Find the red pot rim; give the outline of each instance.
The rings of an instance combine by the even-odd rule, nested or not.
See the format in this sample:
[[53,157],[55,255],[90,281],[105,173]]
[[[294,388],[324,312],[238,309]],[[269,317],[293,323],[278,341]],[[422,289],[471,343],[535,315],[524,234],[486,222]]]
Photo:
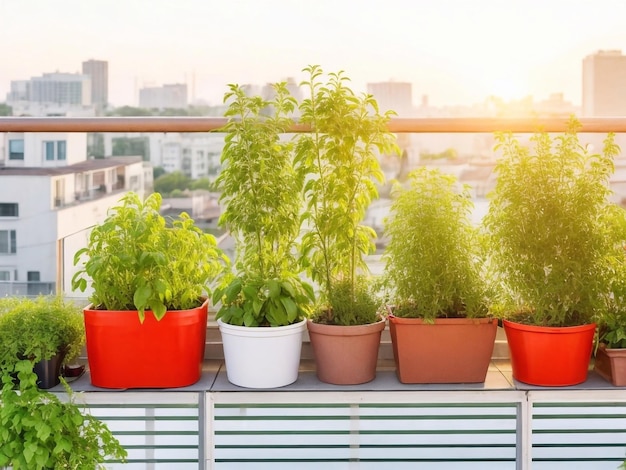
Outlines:
[[509,320],[503,320],[503,324],[505,328],[534,332],[538,332],[550,334],[569,333],[574,333],[594,329],[596,328],[596,323],[586,324],[582,325],[561,327],[529,325],[511,321]]

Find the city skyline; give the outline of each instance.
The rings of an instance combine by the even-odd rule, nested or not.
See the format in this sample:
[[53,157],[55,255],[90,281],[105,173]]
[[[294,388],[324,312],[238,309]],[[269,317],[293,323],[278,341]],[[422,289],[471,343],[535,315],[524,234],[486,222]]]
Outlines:
[[312,63],[319,64],[328,72],[344,69],[357,90],[365,91],[367,83],[393,80],[412,83],[414,105],[426,94],[432,106],[470,105],[482,101],[491,94],[510,100],[532,95],[537,101],[561,92],[566,100],[580,106],[582,91],[582,61],[588,54],[611,49],[626,51],[626,36],[621,32],[626,3],[619,0],[512,0],[505,2],[494,0],[427,0],[411,3],[400,0],[320,0],[313,4],[298,0],[236,0],[221,3],[192,0],[159,3],[136,0],[132,2],[94,0],[90,2],[68,0],[61,5],[43,0],[0,1],[0,102],[4,101],[12,80],[22,80],[52,72],[80,73],[82,61],[93,59],[109,62],[109,101],[115,106],[136,105],[140,87],[186,82],[190,99],[203,99],[213,105],[220,104],[228,83],[250,83],[260,85],[293,77],[298,81],[305,78],[300,69]]

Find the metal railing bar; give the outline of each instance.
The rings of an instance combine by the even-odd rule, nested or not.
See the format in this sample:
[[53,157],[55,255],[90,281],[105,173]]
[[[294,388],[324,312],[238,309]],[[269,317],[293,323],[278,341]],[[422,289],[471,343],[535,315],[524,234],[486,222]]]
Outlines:
[[[199,132],[220,131],[228,121],[224,117],[154,117],[84,117],[80,118],[60,117],[0,117],[0,132],[155,132]],[[389,131],[397,133],[490,133],[498,131],[508,131],[518,133],[533,133],[538,131],[561,132],[568,130],[569,118],[497,118],[465,117],[463,118],[392,118],[388,124]],[[606,117],[578,118],[581,125],[579,132],[588,133],[626,133],[626,116],[621,117]],[[310,127],[294,121],[293,125],[289,131],[296,133],[310,131]]]

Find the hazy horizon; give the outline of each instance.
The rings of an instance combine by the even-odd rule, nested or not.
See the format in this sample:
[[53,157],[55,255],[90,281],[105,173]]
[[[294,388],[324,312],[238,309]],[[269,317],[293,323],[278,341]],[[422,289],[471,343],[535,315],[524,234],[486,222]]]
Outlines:
[[304,78],[301,69],[310,64],[319,64],[326,72],[345,70],[356,90],[365,91],[366,83],[392,80],[413,83],[413,103],[419,103],[422,95],[428,95],[431,106],[468,105],[483,101],[490,94],[509,100],[531,95],[539,102],[553,93],[563,93],[565,100],[581,105],[582,58],[599,50],[617,49],[626,52],[625,20],[626,0],[473,0],[423,0],[411,2],[403,0],[232,0],[225,2],[187,0],[152,2],[145,0],[103,0],[51,2],[46,0],[0,0],[0,102],[4,102],[12,80],[25,80],[51,72],[79,73],[84,60],[95,59],[109,61],[109,100],[114,106],[136,105],[138,88],[174,83],[188,83],[189,98],[204,99],[213,105],[220,104],[228,83],[249,83],[260,85],[293,77],[298,81]]

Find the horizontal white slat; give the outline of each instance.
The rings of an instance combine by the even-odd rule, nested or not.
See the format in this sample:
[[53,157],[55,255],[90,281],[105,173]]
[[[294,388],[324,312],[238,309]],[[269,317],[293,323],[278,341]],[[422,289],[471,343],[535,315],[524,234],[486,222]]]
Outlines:
[[573,444],[577,445],[592,444],[622,444],[626,447],[626,430],[618,432],[602,428],[599,432],[583,432],[577,433],[565,432],[543,433],[535,433],[532,440],[534,445],[559,444]]
[[571,460],[574,459],[585,460],[594,459],[598,460],[613,459],[626,459],[626,455],[624,451],[624,446],[618,447],[610,447],[606,446],[598,447],[594,447],[579,445],[574,446],[560,447],[533,447],[533,458],[538,460],[545,459]]

